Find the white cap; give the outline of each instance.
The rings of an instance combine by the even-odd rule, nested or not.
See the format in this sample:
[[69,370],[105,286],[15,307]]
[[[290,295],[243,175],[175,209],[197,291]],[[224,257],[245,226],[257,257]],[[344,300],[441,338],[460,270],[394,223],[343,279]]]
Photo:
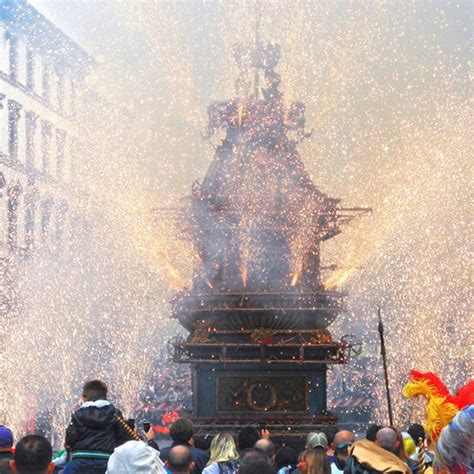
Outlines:
[[312,448],[312,449],[320,447],[326,450],[328,449],[328,441],[326,436],[325,433],[319,432],[310,432],[307,437],[306,444],[307,448]]

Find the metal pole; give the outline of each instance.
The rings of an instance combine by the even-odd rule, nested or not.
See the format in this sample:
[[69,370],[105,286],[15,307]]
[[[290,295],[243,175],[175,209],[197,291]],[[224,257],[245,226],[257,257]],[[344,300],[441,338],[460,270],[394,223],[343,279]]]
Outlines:
[[388,412],[390,425],[392,426],[394,425],[393,418],[393,413],[390,392],[389,384],[388,369],[386,355],[386,350],[384,336],[384,329],[381,314],[381,309],[378,305],[378,330],[380,338],[381,348],[381,354],[383,362],[384,375],[386,391]]

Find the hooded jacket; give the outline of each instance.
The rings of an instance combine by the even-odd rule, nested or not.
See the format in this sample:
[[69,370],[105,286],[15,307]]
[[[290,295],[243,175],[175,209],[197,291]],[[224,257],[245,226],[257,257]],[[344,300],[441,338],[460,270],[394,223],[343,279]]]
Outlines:
[[107,474],[141,473],[142,474],[166,474],[166,470],[160,458],[159,452],[152,448],[142,441],[129,441],[116,449],[108,461],[107,470]]
[[115,415],[122,417],[122,413],[106,400],[96,400],[98,401],[84,403],[72,416],[70,424],[66,431],[66,444],[72,451],[74,457],[94,457],[107,459],[117,446],[129,440],[127,435],[120,426],[115,418]]

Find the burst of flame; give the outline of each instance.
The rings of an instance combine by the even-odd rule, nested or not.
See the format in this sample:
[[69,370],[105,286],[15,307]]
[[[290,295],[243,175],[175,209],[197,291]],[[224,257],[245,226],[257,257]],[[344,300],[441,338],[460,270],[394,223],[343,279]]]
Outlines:
[[303,268],[303,256],[299,253],[296,259],[296,264],[295,266],[296,268],[293,274],[290,284],[290,286],[295,287],[298,282],[302,274]]
[[357,267],[350,268],[336,269],[328,278],[324,280],[324,287],[328,289],[334,289],[338,288],[346,283],[351,277],[357,269]]

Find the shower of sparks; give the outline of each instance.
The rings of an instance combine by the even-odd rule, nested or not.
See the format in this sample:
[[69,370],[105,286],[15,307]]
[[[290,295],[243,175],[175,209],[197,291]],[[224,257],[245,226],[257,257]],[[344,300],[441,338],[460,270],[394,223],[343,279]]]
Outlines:
[[[214,150],[199,135],[204,128],[207,103],[232,97],[236,69],[233,63],[232,46],[253,36],[255,2],[230,0],[198,2],[159,1],[88,2],[70,0],[59,8],[53,0],[36,0],[35,5],[98,58],[99,65],[87,81],[103,100],[83,118],[83,133],[90,138],[90,151],[79,164],[77,188],[65,191],[77,215],[86,217],[78,230],[78,241],[61,257],[38,255],[18,267],[17,318],[0,328],[0,373],[0,418],[17,430],[35,412],[52,412],[54,429],[61,435],[84,380],[91,376],[105,379],[125,413],[130,411],[157,355],[176,328],[168,319],[168,297],[191,282],[194,256],[174,213],[155,211],[164,208],[181,208],[193,181],[203,176]],[[281,44],[282,60],[279,70],[286,104],[295,99],[305,103],[311,136],[298,149],[316,185],[326,194],[342,198],[344,204],[373,207],[374,213],[345,229],[345,233],[321,245],[322,264],[338,264],[324,279],[325,286],[347,291],[347,310],[330,329],[335,337],[354,332],[368,346],[376,340],[376,304],[381,305],[385,320],[389,368],[397,422],[402,423],[419,416],[419,410],[401,398],[400,389],[410,368],[436,371],[452,390],[473,373],[468,193],[472,142],[469,66],[472,17],[470,2],[370,2],[292,1],[262,2],[262,38]],[[383,382],[377,375],[367,382],[352,375],[357,360],[332,374],[335,393],[341,378],[367,391],[374,390],[380,402],[379,420],[385,419]],[[298,221],[303,233],[295,243],[295,269],[288,282],[299,278],[310,213]]]

